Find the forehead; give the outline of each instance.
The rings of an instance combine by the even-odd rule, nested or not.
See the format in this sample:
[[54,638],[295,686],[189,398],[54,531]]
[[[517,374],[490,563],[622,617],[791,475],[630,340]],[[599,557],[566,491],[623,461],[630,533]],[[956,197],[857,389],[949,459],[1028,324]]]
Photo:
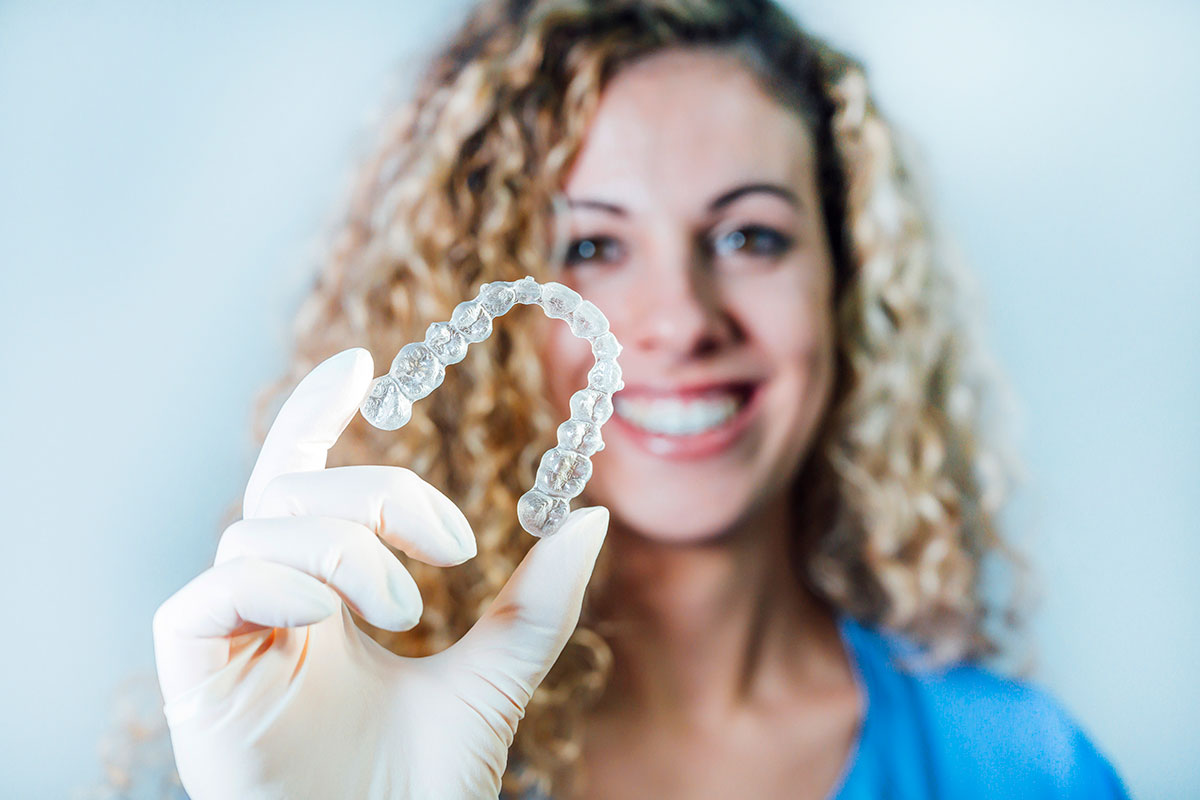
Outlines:
[[667,207],[684,209],[699,206],[732,186],[750,181],[772,181],[798,187],[814,181],[812,140],[801,118],[766,93],[750,70],[735,55],[710,50],[676,50],[655,54],[618,72],[606,87],[582,148],[564,186],[571,197],[613,200],[637,212]]

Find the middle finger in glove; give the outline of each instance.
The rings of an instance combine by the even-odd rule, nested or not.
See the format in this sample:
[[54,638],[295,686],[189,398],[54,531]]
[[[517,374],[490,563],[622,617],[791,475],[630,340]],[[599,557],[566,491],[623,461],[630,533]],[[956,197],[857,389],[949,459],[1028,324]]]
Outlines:
[[477,551],[475,538],[467,519],[453,502],[411,470],[401,467],[377,465],[356,465],[309,472],[296,472],[279,475],[266,485],[258,506],[258,516],[316,516],[341,518],[364,525],[389,544],[412,557],[435,566],[457,565],[473,557]]

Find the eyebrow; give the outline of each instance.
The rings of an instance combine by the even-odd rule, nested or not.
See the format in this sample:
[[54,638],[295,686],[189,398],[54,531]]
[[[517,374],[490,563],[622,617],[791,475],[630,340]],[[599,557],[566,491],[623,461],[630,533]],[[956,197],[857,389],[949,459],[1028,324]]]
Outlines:
[[[707,210],[711,213],[719,210],[731,204],[738,199],[751,193],[767,193],[781,198],[797,209],[802,205],[794,192],[779,184],[759,182],[742,185],[720,195],[710,202]],[[567,203],[570,208],[592,208],[625,218],[629,213],[622,207],[613,203],[592,199],[568,199]]]

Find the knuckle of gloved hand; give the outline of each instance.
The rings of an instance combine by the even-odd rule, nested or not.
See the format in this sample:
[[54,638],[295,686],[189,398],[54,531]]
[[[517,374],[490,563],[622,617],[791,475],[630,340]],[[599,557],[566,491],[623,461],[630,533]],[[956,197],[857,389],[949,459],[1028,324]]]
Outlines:
[[328,565],[339,565],[348,562],[355,566],[371,563],[377,556],[378,538],[370,529],[360,524],[345,520],[330,518],[322,521],[321,528],[325,542],[325,558]]
[[345,542],[334,542],[324,550],[319,569],[319,574],[327,582],[336,583],[339,576],[338,574],[347,560],[347,552],[348,548]]
[[388,496],[404,495],[412,491],[412,488],[420,479],[415,472],[408,468],[390,465],[381,468],[385,470],[381,483],[383,492]]
[[264,517],[295,516],[294,492],[293,487],[294,479],[291,473],[284,473],[274,477],[263,487],[257,510],[257,516]]
[[245,540],[249,525],[248,520],[237,520],[227,527],[220,536],[213,563],[223,563],[237,557],[245,552]]

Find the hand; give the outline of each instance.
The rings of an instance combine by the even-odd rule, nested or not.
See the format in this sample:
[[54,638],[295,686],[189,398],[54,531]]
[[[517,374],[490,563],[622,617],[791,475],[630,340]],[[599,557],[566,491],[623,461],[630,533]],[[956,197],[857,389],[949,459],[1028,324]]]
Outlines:
[[601,507],[574,510],[558,534],[536,542],[486,613],[461,640],[441,653],[420,659],[396,656],[356,627],[346,605],[380,629],[410,630],[419,620],[423,604],[411,575],[379,539],[412,557],[437,566],[456,565],[476,555],[475,538],[466,519],[451,501],[408,469],[392,466],[325,467],[327,452],[354,416],[371,383],[374,365],[368,352],[358,347],[331,357],[307,375],[282,407],[267,436],[245,491],[243,518],[223,532],[213,564],[160,605],[153,619],[156,662],[179,775],[192,800],[280,798],[497,798],[513,735],[533,692],[557,658],[578,621],[583,594],[607,531],[608,511]]

